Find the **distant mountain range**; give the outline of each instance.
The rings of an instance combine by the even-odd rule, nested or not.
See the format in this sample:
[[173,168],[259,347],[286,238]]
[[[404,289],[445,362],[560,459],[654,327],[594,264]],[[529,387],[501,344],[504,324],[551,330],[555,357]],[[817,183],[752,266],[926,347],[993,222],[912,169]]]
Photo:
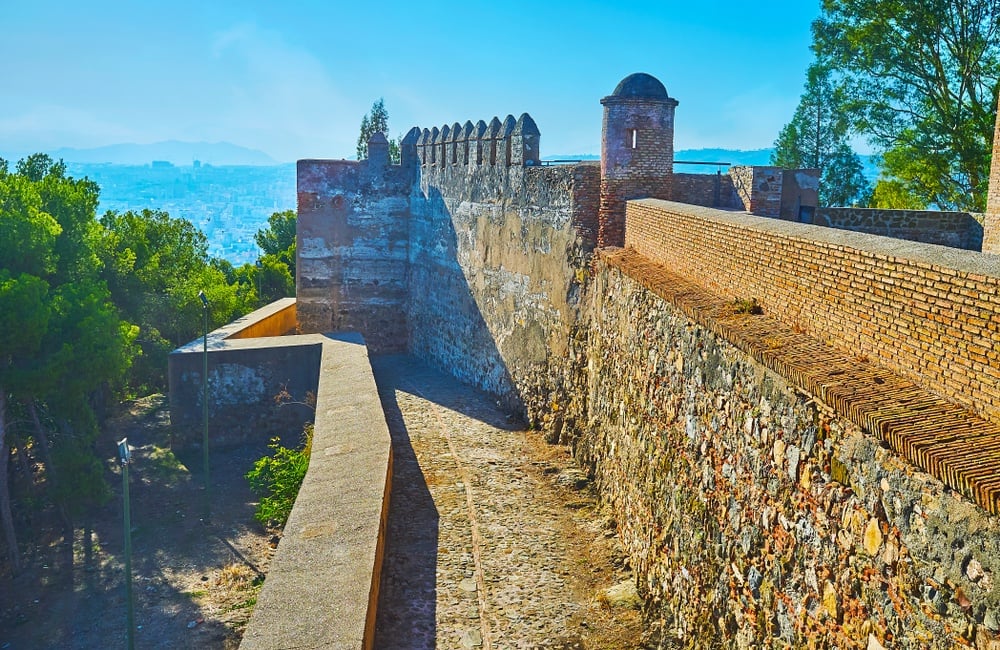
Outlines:
[[[267,166],[279,164],[265,152],[224,142],[186,142],[170,140],[148,144],[125,143],[91,148],[62,148],[45,152],[57,160],[61,159],[68,163],[135,165],[148,165],[155,161],[163,161],[180,166],[190,166],[196,161],[206,164],[217,165],[234,165]],[[0,156],[14,160],[24,157],[25,153],[11,153],[0,151]]]

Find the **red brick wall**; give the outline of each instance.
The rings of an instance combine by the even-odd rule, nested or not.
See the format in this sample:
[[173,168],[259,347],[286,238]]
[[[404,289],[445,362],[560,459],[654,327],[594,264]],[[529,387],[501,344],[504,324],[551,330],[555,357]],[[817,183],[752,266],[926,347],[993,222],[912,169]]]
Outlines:
[[994,258],[980,254],[726,212],[658,200],[641,200],[628,203],[626,221],[626,245],[725,298],[756,299],[767,314],[830,342],[848,352],[880,363],[994,422],[1000,423],[1000,271]]

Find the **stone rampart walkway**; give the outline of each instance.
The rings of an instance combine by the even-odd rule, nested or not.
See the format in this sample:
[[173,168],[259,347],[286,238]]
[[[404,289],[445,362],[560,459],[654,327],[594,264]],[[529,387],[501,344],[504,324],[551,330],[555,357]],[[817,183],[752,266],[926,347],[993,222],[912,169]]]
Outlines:
[[574,648],[639,647],[640,617],[634,608],[609,606],[599,593],[629,576],[616,562],[613,521],[602,519],[588,490],[579,488],[586,479],[574,467],[564,448],[545,445],[539,435],[517,430],[488,397],[407,357],[382,357],[372,360],[393,441],[395,469],[376,635],[377,649],[458,648]]

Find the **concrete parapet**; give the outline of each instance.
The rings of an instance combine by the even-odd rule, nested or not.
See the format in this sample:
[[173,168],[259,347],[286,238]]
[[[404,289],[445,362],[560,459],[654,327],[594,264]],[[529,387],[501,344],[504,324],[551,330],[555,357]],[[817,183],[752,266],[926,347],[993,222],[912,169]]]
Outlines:
[[334,336],[315,335],[322,350],[310,465],[240,646],[244,650],[287,648],[372,648],[392,472],[391,441],[363,340],[357,333]]
[[[300,427],[302,423],[311,419],[311,414],[298,406],[277,409],[273,397],[285,389],[298,398],[316,390],[316,375],[319,362],[319,350],[317,341],[297,336],[279,336],[295,330],[296,299],[286,297],[207,334],[209,435],[211,445],[242,443],[266,424],[283,427]],[[205,341],[200,337],[171,353],[168,358],[168,369],[171,422],[175,445],[182,447],[201,443],[203,416]]]

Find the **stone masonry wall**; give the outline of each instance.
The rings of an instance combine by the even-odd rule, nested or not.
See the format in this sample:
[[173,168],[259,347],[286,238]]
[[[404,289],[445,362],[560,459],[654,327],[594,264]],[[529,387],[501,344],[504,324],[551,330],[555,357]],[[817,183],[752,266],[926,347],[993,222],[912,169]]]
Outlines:
[[982,217],[964,212],[952,212],[818,207],[812,223],[817,225],[896,238],[975,251],[981,250],[983,239]]
[[674,173],[672,183],[670,200],[678,202],[723,209],[744,209],[736,193],[732,178],[728,175],[716,174]]
[[304,332],[361,331],[373,352],[405,351],[407,342],[406,309],[408,294],[409,195],[415,172],[405,166],[377,164],[372,160],[358,161],[299,160],[297,171],[298,210],[297,244],[298,256],[296,285],[299,323]]
[[458,166],[422,167],[420,183],[411,199],[409,338],[411,352],[458,377],[500,397],[514,412],[534,419],[537,412],[546,411],[554,378],[565,375],[567,348],[579,303],[586,262],[593,247],[599,169],[592,165],[540,167]]
[[810,334],[836,342],[839,347],[893,369],[991,421],[1000,423],[1000,327],[995,313],[1000,305],[1000,262],[995,257],[927,245],[652,200],[630,202],[627,217],[626,243],[642,254],[722,296],[758,301],[764,311]]
[[729,171],[736,191],[746,211],[756,215],[770,217],[779,217],[781,213],[781,206],[783,179],[783,170],[778,167],[770,167],[732,166]]
[[1000,522],[903,461],[850,423],[824,410],[736,348],[698,324],[611,262],[599,259],[588,296],[587,364],[578,375],[580,419],[575,453],[591,469],[600,492],[616,513],[618,531],[648,604],[647,614],[667,638],[685,648],[783,648],[787,647],[908,648],[997,647],[1000,614]]

